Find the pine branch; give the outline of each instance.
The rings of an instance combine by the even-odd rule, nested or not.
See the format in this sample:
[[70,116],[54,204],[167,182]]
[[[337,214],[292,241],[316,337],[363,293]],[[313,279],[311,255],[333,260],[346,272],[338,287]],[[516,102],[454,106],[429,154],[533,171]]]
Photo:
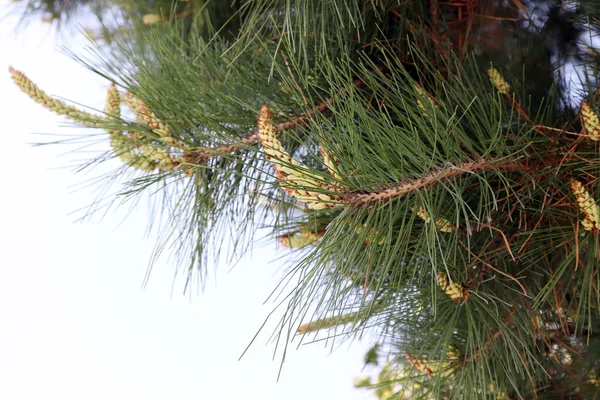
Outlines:
[[416,190],[427,188],[441,182],[454,178],[463,174],[470,174],[493,170],[516,171],[529,171],[532,167],[528,161],[520,162],[505,160],[482,159],[475,161],[467,161],[453,165],[451,164],[445,168],[441,167],[423,177],[404,181],[381,190],[367,193],[362,192],[340,196],[339,201],[345,203],[350,203],[360,206],[367,206],[390,200]]
[[[234,247],[268,215],[270,233],[284,248],[311,247],[294,271],[297,275],[279,335],[300,333],[352,323],[379,327],[379,341],[393,348],[391,355],[407,354],[407,362],[420,373],[417,396],[470,400],[485,396],[514,399],[556,393],[565,398],[573,394],[559,386],[572,376],[588,376],[600,364],[583,353],[592,347],[568,335],[571,329],[593,333],[598,325],[598,233],[600,228],[598,148],[600,125],[593,93],[597,75],[583,83],[581,110],[568,110],[560,96],[567,93],[554,76],[560,72],[548,50],[555,35],[536,25],[533,1],[527,11],[520,2],[424,2],[321,0],[256,0],[242,3],[238,40],[190,32],[193,4],[181,4],[184,21],[171,25],[150,8],[136,14],[145,22],[161,22],[145,28],[143,40],[124,41],[115,63],[108,56],[93,70],[135,93],[143,102],[110,87],[104,115],[93,116],[48,96],[17,71],[9,70],[17,85],[43,106],[79,123],[106,129],[115,155],[143,176],[128,182],[123,195],[132,197],[166,178],[171,180],[152,194],[165,192],[165,200],[156,207],[169,216],[158,252],[169,242],[187,263],[187,281],[197,269],[202,276],[209,243],[219,252],[224,237],[233,237]],[[280,111],[275,125],[266,105],[261,107],[257,129],[250,130],[255,110],[265,103]],[[278,187],[268,188],[271,208],[260,208],[258,196],[275,177]],[[121,101],[132,107],[137,123],[120,119]],[[563,364],[562,349],[578,353],[577,366]],[[299,324],[312,308],[326,318]],[[385,396],[401,396],[390,383]],[[270,165],[255,155],[259,144]],[[513,78],[510,85],[491,63]],[[288,150],[282,136],[297,138]],[[208,30],[223,28],[205,20]],[[593,62],[586,72],[598,75]],[[364,299],[375,299],[367,311]],[[554,327],[557,314],[563,332]],[[448,352],[451,343],[462,350]],[[594,3],[584,0],[587,11]]]

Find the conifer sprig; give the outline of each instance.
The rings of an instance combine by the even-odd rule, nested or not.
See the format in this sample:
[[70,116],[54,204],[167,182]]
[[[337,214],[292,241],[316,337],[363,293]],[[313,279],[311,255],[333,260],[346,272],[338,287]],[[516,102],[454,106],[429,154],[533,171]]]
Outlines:
[[[285,132],[294,128],[308,124],[318,113],[322,113],[328,109],[335,101],[343,97],[348,91],[348,89],[342,89],[334,96],[326,98],[324,101],[319,101],[315,107],[286,122],[281,123],[274,125],[276,133],[281,132]],[[243,138],[237,143],[231,144],[193,153],[189,156],[194,163],[202,164],[212,157],[228,154],[245,147],[254,145],[260,141],[260,132],[256,131]],[[353,82],[353,87],[358,88],[364,86],[364,80],[358,79]],[[326,153],[322,153],[327,166],[330,160]]]
[[[100,125],[109,132],[115,153],[124,153],[129,166],[146,170],[128,183],[124,195],[132,197],[151,187],[154,193],[169,193],[156,208],[167,215],[160,251],[170,243],[184,264],[189,283],[195,270],[204,278],[210,246],[232,257],[248,247],[256,221],[268,220],[260,226],[287,247],[306,246],[302,259],[284,279],[293,285],[277,334],[291,338],[300,325],[300,333],[355,323],[355,329],[328,331],[327,335],[360,334],[370,326],[378,327],[377,337],[399,364],[403,354],[413,355],[411,373],[420,375],[419,381],[403,375],[415,397],[478,400],[484,397],[555,398],[580,395],[563,388],[578,375],[584,380],[600,365],[584,357],[587,347],[578,337],[594,331],[598,321],[598,208],[591,189],[599,172],[594,143],[575,136],[575,113],[560,103],[566,92],[555,79],[558,68],[546,51],[547,32],[539,32],[522,5],[428,1],[426,8],[420,2],[327,0],[256,0],[240,3],[239,37],[228,34],[208,38],[192,30],[189,19],[146,27],[139,42],[131,35],[112,56],[87,65],[135,96],[122,98],[113,87]],[[586,102],[579,113],[584,135],[594,141],[598,117]],[[120,100],[132,107],[138,123],[123,121],[118,111]],[[261,207],[257,193],[266,193],[271,203],[268,209]],[[385,395],[401,397],[387,385]],[[220,240],[231,237],[232,251]],[[581,221],[585,235],[572,228]],[[446,351],[449,345],[456,345],[453,355]],[[553,315],[538,318],[542,309]],[[157,14],[150,9],[138,15]]]
[[[139,170],[147,172],[153,172],[157,169],[163,171],[172,171],[181,164],[182,158],[180,155],[176,156],[172,155],[169,148],[170,146],[183,145],[175,141],[168,129],[157,117],[146,108],[141,101],[137,101],[137,109],[139,113],[145,112],[144,121],[160,139],[163,144],[159,145],[149,140],[144,141],[136,135],[129,133],[125,133],[118,129],[108,129],[111,146],[116,154],[126,165]],[[117,121],[120,116],[121,97],[113,82],[110,87],[108,92],[105,110],[107,117]],[[133,101],[129,99],[129,104]]]
[[298,334],[304,334],[334,327],[351,323],[358,323],[362,322],[371,316],[381,312],[384,308],[384,304],[377,302],[370,307],[365,307],[361,310],[356,312],[348,313],[326,318],[319,319],[300,326],[297,331]]

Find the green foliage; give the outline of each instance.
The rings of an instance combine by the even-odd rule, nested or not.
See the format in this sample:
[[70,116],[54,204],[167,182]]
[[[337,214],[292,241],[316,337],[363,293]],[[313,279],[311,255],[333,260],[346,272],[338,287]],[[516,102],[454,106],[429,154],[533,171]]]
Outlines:
[[[173,168],[136,171],[121,195],[134,199],[142,192],[153,192],[159,209],[166,217],[157,255],[169,245],[178,257],[187,283],[206,276],[206,258],[224,251],[228,258],[240,256],[250,247],[260,226],[284,244],[302,243],[301,261],[292,267],[280,286],[285,313],[275,334],[286,347],[297,334],[327,328],[329,337],[361,335],[367,330],[377,333],[377,345],[365,360],[377,365],[377,354],[389,354],[372,390],[382,398],[435,398],[468,399],[592,398],[598,393],[599,258],[598,233],[598,162],[596,100],[596,53],[585,46],[598,30],[595,2],[523,4],[517,1],[428,2],[384,0],[256,0],[236,2],[191,2],[173,4],[159,24],[139,24],[139,18],[157,11],[127,2],[135,34],[117,36],[113,47],[93,47],[90,56],[72,55],[142,103],[133,115],[101,119],[96,125],[120,133],[141,145],[163,150],[173,157]],[[580,88],[570,88],[565,78],[569,61],[582,71]],[[309,208],[302,202],[311,196],[319,200],[320,209]],[[579,114],[581,99],[591,104],[591,112]],[[274,130],[277,136],[265,143],[266,128]],[[574,191],[572,182],[581,182],[583,192]],[[584,95],[574,103],[574,92]]]

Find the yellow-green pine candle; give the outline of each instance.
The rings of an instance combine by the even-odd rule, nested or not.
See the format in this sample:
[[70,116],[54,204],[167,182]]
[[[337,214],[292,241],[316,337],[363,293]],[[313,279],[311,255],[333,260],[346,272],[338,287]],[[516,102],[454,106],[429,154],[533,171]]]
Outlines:
[[438,284],[450,298],[450,299],[454,301],[467,300],[469,294],[467,290],[461,285],[454,282],[449,281],[448,277],[443,273],[439,272],[437,275],[437,282]]
[[[414,82],[414,87],[419,96],[428,99],[430,103],[435,105],[435,101],[434,100],[419,84],[415,83]],[[422,113],[423,116],[428,117],[428,114],[426,113],[426,109],[420,98],[417,98],[417,104]]]
[[176,165],[170,153],[166,150],[162,148],[156,147],[152,145],[140,145],[139,149],[144,158],[161,170],[169,171],[174,169]]
[[494,395],[496,399],[501,400],[509,400],[510,398],[505,391],[501,389],[496,385],[494,381],[490,381],[488,384],[488,391]]
[[[110,129],[108,132],[111,146],[118,157],[125,163],[131,166],[134,166],[137,156],[135,152],[135,147],[129,137],[123,134],[122,130],[114,129]],[[117,119],[120,117],[120,107],[121,99],[118,91],[114,84],[111,84],[108,91],[104,110],[107,117]]]
[[145,124],[145,117],[141,112],[143,105],[142,101],[134,97],[132,93],[127,92],[124,97],[123,101],[130,109],[134,114],[136,118],[136,122],[140,124]]
[[499,71],[492,67],[489,67],[487,72],[490,79],[492,83],[499,93],[505,95],[509,94],[510,90],[510,85],[506,82],[502,76]]
[[599,387],[600,387],[600,379],[595,373],[591,373],[588,377],[587,382],[592,385]]
[[171,132],[165,124],[151,111],[147,107],[142,100],[136,99],[129,91],[125,96],[125,101],[129,107],[134,113],[136,117],[136,121],[139,123],[144,123],[156,133],[164,142],[169,144],[178,145],[177,147],[183,147],[183,145],[178,144],[173,137]]
[[429,368],[427,360],[425,357],[421,358],[417,358],[410,354],[407,354],[405,358],[412,367],[416,370],[423,373],[427,373],[430,377],[432,375],[433,371]]
[[453,232],[456,230],[456,226],[448,220],[444,218],[439,218],[435,220],[435,224],[438,229],[442,232],[449,233]]
[[321,153],[323,157],[325,165],[328,171],[334,178],[339,179],[341,179],[339,175],[336,171],[336,165],[338,161],[337,159],[330,157],[326,149],[321,145],[320,148]]
[[[108,118],[116,119],[120,118],[120,105],[121,101],[119,93],[114,84],[111,84],[107,93],[107,95],[104,112]],[[121,130],[113,129],[108,130],[111,146],[117,155],[128,152],[128,151],[132,150],[132,146],[128,144],[129,138],[124,135]]]
[[360,376],[354,379],[354,387],[359,388],[361,388],[371,386],[371,378],[367,376]]
[[300,171],[296,168],[290,168],[290,166],[302,168],[302,165],[296,160],[290,156],[276,136],[276,130],[272,122],[271,116],[269,108],[266,105],[261,108],[258,118],[258,129],[259,139],[267,155],[266,158],[274,164],[274,169],[282,187],[286,192],[294,196],[300,201],[307,203],[309,208],[317,210],[331,207],[335,205],[329,195],[314,190],[323,187],[315,176]]
[[118,91],[114,83],[111,83],[108,91],[105,108],[105,113],[109,116],[119,118],[120,116],[120,107],[121,99]]
[[142,20],[143,24],[148,25],[152,25],[157,23],[162,22],[162,17],[158,14],[147,14],[142,16]]
[[416,212],[417,216],[422,219],[425,223],[427,223],[431,222],[431,219],[428,214],[425,210],[422,206],[418,208]]
[[283,147],[276,135],[276,131],[274,126],[272,123],[271,114],[268,106],[262,106],[258,119],[258,132],[260,141],[267,155],[266,158],[274,163],[274,168],[277,173],[284,172],[280,170],[282,167],[280,160],[291,164],[295,161]]
[[297,333],[302,334],[332,327],[349,323],[354,322],[359,313],[350,313],[348,314],[342,315],[334,317],[321,319],[307,324],[302,325],[298,328]]
[[[156,163],[155,156],[156,150],[153,146],[141,144],[137,144],[128,136],[119,130],[109,130],[110,139],[110,143],[116,155],[125,163],[131,167],[137,169],[147,172],[152,172],[156,167]],[[120,118],[120,96],[114,84],[111,84],[107,94],[107,98],[105,108],[105,112],[108,117],[116,118]]]
[[[448,220],[444,218],[439,218],[434,221],[434,223],[440,232],[450,233],[455,231],[456,227],[453,223]],[[431,219],[429,215],[422,206],[417,209],[416,213],[421,219],[427,223],[431,223]]]
[[14,82],[22,91],[35,101],[49,110],[66,117],[79,124],[92,127],[96,126],[103,118],[91,114],[78,109],[48,95],[35,84],[23,73],[9,66],[9,71]]
[[600,209],[593,198],[580,181],[573,181],[570,186],[571,189],[581,210],[584,214],[584,218],[581,222],[584,229],[590,231],[594,229],[600,229]]
[[140,101],[140,109],[143,116],[145,120],[147,125],[157,134],[164,139],[171,139],[168,141],[173,141],[172,134],[162,121],[160,121],[156,115],[152,112]]
[[597,115],[587,101],[583,101],[581,107],[581,113],[585,130],[590,139],[596,141],[600,140],[600,121]]
[[445,345],[446,354],[446,358],[451,361],[456,361],[461,359],[460,351],[453,346],[451,345]]
[[323,235],[323,233],[318,233],[310,231],[304,231],[297,235],[286,235],[280,236],[280,244],[285,247],[290,248],[301,248],[312,244],[316,244]]
[[366,319],[371,315],[381,311],[384,307],[382,303],[377,302],[369,309],[364,309],[359,311],[327,318],[325,318],[302,325],[298,328],[297,333],[302,334],[341,325],[347,324]]

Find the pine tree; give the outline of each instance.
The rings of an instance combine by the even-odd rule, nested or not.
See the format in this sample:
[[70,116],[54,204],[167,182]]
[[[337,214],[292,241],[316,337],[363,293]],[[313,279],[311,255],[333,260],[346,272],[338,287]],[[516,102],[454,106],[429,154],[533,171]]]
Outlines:
[[[592,399],[600,392],[600,304],[599,185],[597,54],[594,45],[599,26],[600,8],[595,1],[459,0],[455,1],[343,0],[250,0],[203,2],[203,29],[189,27],[199,13],[161,19],[133,35],[119,35],[110,50],[95,47],[95,58],[74,57],[111,82],[103,115],[87,113],[47,95],[18,70],[10,69],[14,82],[39,104],[82,125],[105,130],[113,150],[90,163],[118,157],[124,166],[114,174],[128,178],[123,194],[132,197],[152,190],[167,219],[157,253],[172,245],[188,283],[207,274],[207,258],[215,259],[222,249],[230,257],[241,256],[252,245],[257,228],[266,226],[282,246],[298,249],[301,259],[282,282],[286,311],[277,332],[283,344],[320,330],[332,336],[352,337],[374,328],[379,342],[364,361],[376,364],[388,355],[376,382],[362,378],[355,385],[370,388],[378,398],[469,399]],[[142,16],[161,14],[147,9]]]

